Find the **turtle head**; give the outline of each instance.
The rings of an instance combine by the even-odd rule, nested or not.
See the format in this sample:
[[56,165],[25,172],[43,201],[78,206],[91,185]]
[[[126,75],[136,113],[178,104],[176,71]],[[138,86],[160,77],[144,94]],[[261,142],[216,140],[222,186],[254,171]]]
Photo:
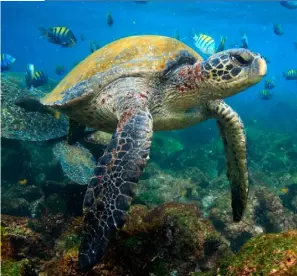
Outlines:
[[266,75],[267,67],[265,60],[258,54],[242,48],[237,49],[232,49],[220,52],[213,55],[198,66],[200,71],[201,76],[211,99],[222,99],[236,94],[256,84]]

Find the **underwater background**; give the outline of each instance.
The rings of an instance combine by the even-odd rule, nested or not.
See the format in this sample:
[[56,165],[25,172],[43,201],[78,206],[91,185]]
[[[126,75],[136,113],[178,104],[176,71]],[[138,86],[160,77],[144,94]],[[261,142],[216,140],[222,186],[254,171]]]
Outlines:
[[[1,52],[12,56],[17,60],[1,76],[2,105],[1,114],[1,214],[1,233],[2,275],[219,275],[297,275],[297,79],[287,80],[283,74],[297,69],[297,9],[289,9],[276,2],[168,2],[152,1],[138,3],[132,2],[1,2]],[[103,261],[87,274],[76,271],[77,252],[82,224],[82,203],[86,187],[83,183],[94,167],[95,161],[102,154],[104,147],[83,149],[78,147],[71,153],[63,145],[63,136],[67,135],[68,123],[64,117],[55,119],[48,115],[38,117],[39,133],[27,128],[31,116],[12,106],[13,100],[22,95],[33,95],[40,98],[47,93],[79,62],[90,54],[90,43],[95,40],[99,47],[126,36],[147,34],[162,35],[178,38],[206,58],[195,45],[194,34],[201,33],[211,36],[218,44],[222,36],[227,38],[226,49],[239,44],[244,33],[248,38],[248,48],[265,56],[268,68],[267,75],[261,82],[226,101],[242,118],[247,134],[248,162],[250,178],[250,190],[248,206],[244,219],[239,223],[233,223],[229,182],[226,177],[225,159],[223,147],[214,119],[183,130],[154,133],[149,162],[139,183],[139,191],[133,203],[127,224],[110,246]],[[56,26],[65,26],[73,32],[78,42],[72,47],[62,47],[40,37],[40,28],[50,28]],[[47,74],[50,81],[32,92],[25,86],[25,72],[28,62]],[[271,96],[268,101],[261,98],[266,80],[273,81],[275,87],[270,90]],[[274,24],[281,24],[285,34],[279,35],[274,32]],[[65,67],[64,72],[59,75],[56,69],[59,65]],[[108,25],[108,13],[112,17],[113,23]]]

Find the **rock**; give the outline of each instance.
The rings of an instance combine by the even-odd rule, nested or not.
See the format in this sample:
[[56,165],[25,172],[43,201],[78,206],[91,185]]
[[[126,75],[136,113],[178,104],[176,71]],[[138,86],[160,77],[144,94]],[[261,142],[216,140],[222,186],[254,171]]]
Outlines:
[[236,251],[250,238],[254,236],[263,232],[262,228],[254,223],[254,209],[258,204],[257,198],[253,197],[254,193],[250,192],[246,211],[242,220],[237,223],[233,222],[232,216],[231,201],[231,196],[229,191],[218,194],[220,195],[216,196],[214,195],[215,198],[209,210],[209,218],[213,223],[217,231],[223,234],[225,238],[229,241],[232,249]]
[[[202,218],[196,205],[174,203],[166,203],[148,212],[146,208],[142,206],[133,206],[129,214],[128,220],[114,244],[108,251],[104,260],[116,260],[113,266],[126,268],[126,274],[132,275],[136,275],[153,273],[157,275],[167,275],[172,271],[177,271],[177,275],[187,275],[198,266],[202,270],[208,270],[213,267],[219,255],[223,254],[227,250],[227,246],[222,240],[219,235],[208,221]],[[105,262],[99,265],[100,269],[104,269]]]
[[276,232],[287,231],[293,229],[297,226],[294,220],[293,215],[288,209],[284,208],[280,199],[278,196],[266,189],[261,189],[256,191],[255,195],[259,201],[259,205],[256,210],[256,222],[264,227],[266,232]]
[[191,167],[193,168],[187,168],[181,172],[180,177],[186,179],[190,179],[194,184],[195,182],[195,186],[199,186],[200,188],[205,189],[209,188],[211,184],[208,178],[200,169],[196,167]]
[[5,191],[3,194],[4,197],[12,199],[17,198],[22,198],[30,202],[34,201],[42,197],[42,193],[39,187],[32,185],[25,185],[15,184]]
[[84,197],[86,190],[87,186],[79,185],[73,182],[68,181],[63,183],[59,182],[51,181],[46,181],[42,186],[42,191],[45,197],[45,205],[47,212],[51,213],[63,212],[67,217],[74,216],[82,216],[82,209]]
[[53,214],[47,213],[43,213],[45,214],[38,219],[31,222],[30,227],[35,231],[41,234],[43,239],[47,244],[48,247],[53,247],[55,241],[60,235],[63,231],[65,227],[66,223],[65,222],[65,216],[61,213]]
[[162,203],[172,201],[181,201],[188,197],[188,199],[197,194],[196,187],[194,183],[190,179],[186,179],[179,177],[166,173],[159,173],[147,179],[139,181],[139,192],[135,202],[139,203],[143,203],[151,207],[155,206]]
[[274,276],[281,275],[292,276],[297,275],[297,230],[276,234],[266,234],[251,239],[241,248],[238,254],[227,258],[221,261],[220,268],[220,275],[232,276],[253,275],[261,275]]
[[285,207],[291,210],[295,213],[297,213],[297,182],[294,184],[288,185],[286,192],[282,195],[280,197]]
[[20,198],[9,198],[3,197],[2,199],[1,206],[2,208],[1,213],[4,214],[14,216],[30,216],[31,212],[30,209],[30,205],[28,201],[24,199]]
[[226,239],[230,241],[231,248],[236,251],[248,240],[253,237],[266,232],[273,232],[286,231],[297,226],[293,216],[288,209],[284,208],[282,205],[279,197],[267,189],[258,188],[254,191],[250,191],[246,211],[242,220],[235,224],[232,219],[231,198],[229,192],[222,193],[218,196],[216,196],[209,210],[209,214],[210,218],[217,230],[223,234]]
[[6,276],[37,276],[37,274],[35,271],[31,261],[27,259],[24,259],[20,261],[9,260],[5,261],[2,262],[1,267],[1,275]]
[[2,150],[1,153],[1,180],[7,180],[11,183],[15,183],[26,175],[25,161],[30,159],[30,155],[28,151],[23,147],[20,141],[15,140],[11,140],[1,137]]
[[2,215],[1,220],[1,244],[2,260],[14,259],[17,260],[28,258],[32,259],[46,259],[50,257],[52,253],[48,249],[44,243],[41,235],[31,230],[28,225],[30,224],[32,220],[27,218]]
[[[202,271],[207,271],[214,267],[219,257],[225,255],[229,248],[209,222],[201,217],[198,209],[195,205],[175,203],[168,203],[160,206],[150,211],[145,206],[137,205],[132,206],[129,212],[127,222],[121,231],[119,231],[116,237],[111,243],[107,251],[100,264],[96,265],[90,272],[84,275],[167,275],[176,271],[177,275],[184,276],[198,268]],[[78,244],[65,250],[65,242],[61,242],[61,237],[57,251],[58,257],[51,261],[46,263],[43,270],[50,275],[82,275],[77,270],[77,252]],[[70,235],[71,231],[64,238]]]

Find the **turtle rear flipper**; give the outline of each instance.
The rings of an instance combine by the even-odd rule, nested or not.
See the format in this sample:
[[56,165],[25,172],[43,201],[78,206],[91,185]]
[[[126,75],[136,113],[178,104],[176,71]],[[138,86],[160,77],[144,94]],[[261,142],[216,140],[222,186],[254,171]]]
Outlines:
[[248,175],[246,149],[246,138],[242,121],[236,112],[222,100],[218,100],[211,102],[207,105],[212,117],[216,118],[219,131],[223,141],[227,164],[227,177],[231,185],[232,201],[233,219],[236,223],[241,220],[246,207],[248,196]]
[[15,101],[15,105],[16,105],[26,110],[27,111],[33,112],[46,113],[51,114],[51,113],[48,107],[44,106],[40,101],[35,98],[27,97],[20,97]]
[[147,109],[143,107],[138,109],[123,112],[118,124],[117,129],[112,138],[103,155],[99,160],[98,165],[94,171],[94,175],[90,180],[84,201],[84,227],[82,241],[79,250],[79,265],[82,270],[87,270],[90,268],[102,258],[110,240],[115,234],[117,229],[121,228],[124,224],[126,220],[126,216],[137,187],[136,183],[141,175],[147,160],[151,143],[152,133],[152,117]]
[[15,105],[29,112],[38,112],[44,114],[49,114],[53,116],[57,119],[61,118],[60,117],[60,113],[57,111],[53,110],[50,108],[42,104],[38,99],[30,97],[20,97],[15,101]]

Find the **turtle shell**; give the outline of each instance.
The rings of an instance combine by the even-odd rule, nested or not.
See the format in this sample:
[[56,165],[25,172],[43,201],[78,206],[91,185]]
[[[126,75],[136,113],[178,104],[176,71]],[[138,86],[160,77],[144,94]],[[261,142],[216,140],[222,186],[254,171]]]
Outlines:
[[[85,86],[83,84],[96,75],[96,79],[99,79],[100,87],[104,87],[112,81],[124,76],[149,76],[158,73],[162,73],[177,64],[182,64],[190,60],[191,63],[202,59],[193,49],[181,42],[173,38],[161,36],[149,35],[134,36],[123,38],[106,45],[93,53],[77,65],[59,84],[50,94],[41,99],[42,104],[51,105],[58,102],[61,104],[66,103],[75,98],[82,97],[89,94],[83,91]],[[71,90],[74,86],[80,89]]]

